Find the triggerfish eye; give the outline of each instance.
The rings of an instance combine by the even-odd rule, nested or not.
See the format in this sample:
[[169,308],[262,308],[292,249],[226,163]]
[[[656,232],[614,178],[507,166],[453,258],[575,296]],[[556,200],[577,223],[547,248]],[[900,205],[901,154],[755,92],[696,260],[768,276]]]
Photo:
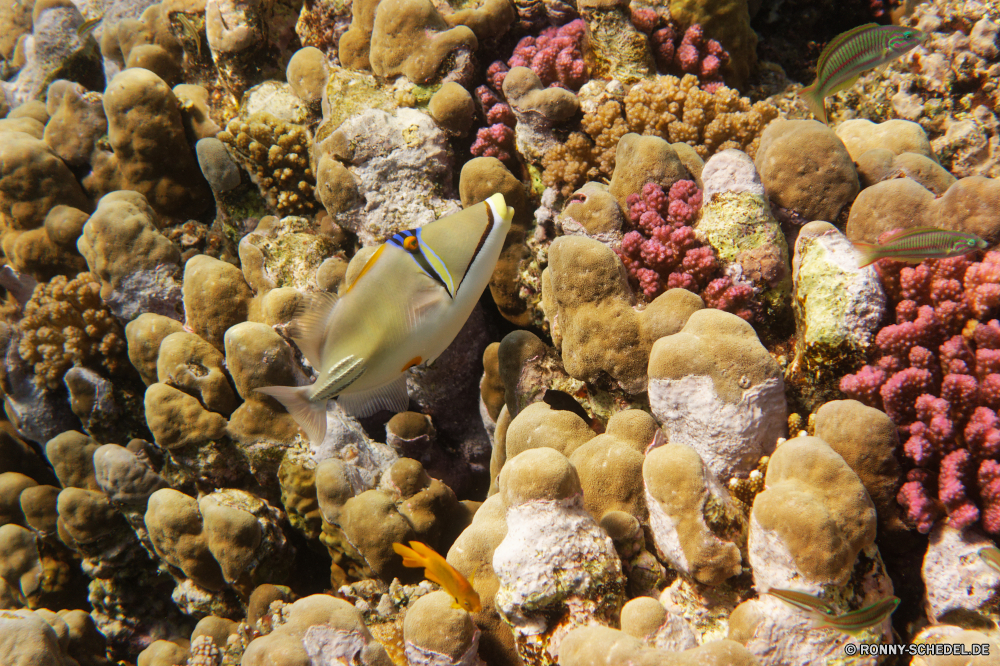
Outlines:
[[419,242],[416,236],[407,236],[403,242],[403,246],[407,251],[412,252],[416,252],[419,248]]

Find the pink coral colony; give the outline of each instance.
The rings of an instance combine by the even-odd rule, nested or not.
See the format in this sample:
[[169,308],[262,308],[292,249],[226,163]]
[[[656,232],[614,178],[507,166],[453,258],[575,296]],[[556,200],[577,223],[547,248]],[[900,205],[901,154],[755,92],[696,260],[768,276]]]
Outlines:
[[754,290],[748,284],[735,285],[729,277],[716,277],[719,267],[713,248],[703,244],[696,238],[692,225],[701,206],[702,194],[693,181],[681,180],[674,183],[667,193],[656,183],[647,183],[640,194],[633,194],[628,197],[629,213],[638,228],[626,233],[617,251],[631,279],[649,300],[668,289],[681,288],[700,293],[708,306],[732,312],[749,321],[753,317],[748,302]]
[[928,261],[912,268],[891,260],[881,260],[875,265],[895,308],[895,322],[879,330],[876,339],[877,356],[875,363],[841,379],[841,390],[852,398],[884,410],[899,427],[903,441],[903,455],[911,467],[897,498],[921,532],[928,532],[937,519],[946,516],[949,524],[961,529],[979,523],[989,533],[1000,534],[1000,394],[1000,322],[993,317],[1000,300],[1000,252],[993,251],[977,262],[968,256]]

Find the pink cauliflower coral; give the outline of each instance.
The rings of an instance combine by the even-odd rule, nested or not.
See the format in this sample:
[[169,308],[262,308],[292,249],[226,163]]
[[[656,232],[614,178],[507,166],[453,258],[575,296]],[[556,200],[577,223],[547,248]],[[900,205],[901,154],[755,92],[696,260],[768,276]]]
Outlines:
[[729,55],[717,40],[705,39],[703,28],[698,24],[693,24],[680,35],[673,25],[668,25],[651,33],[651,40],[658,67],[664,71],[680,74],[690,73],[698,76],[702,88],[712,93],[723,84],[721,69],[729,61]]
[[519,41],[506,65],[499,61],[492,63],[487,72],[487,78],[493,87],[500,90],[509,67],[528,67],[537,74],[545,87],[558,86],[576,91],[588,80],[588,70],[583,58],[583,44],[586,25],[582,19],[577,19],[559,27],[550,27],[542,31],[537,37],[527,36]]
[[905,461],[911,466],[897,499],[921,532],[928,532],[938,519],[946,517],[950,524],[960,529],[978,523],[989,533],[1000,534],[1000,365],[1000,321],[991,318],[1000,306],[1000,252],[990,252],[979,262],[971,255],[941,260],[928,260],[914,267],[886,259],[875,264],[891,302],[895,304],[895,322],[883,327],[876,336],[877,361],[842,379],[840,389],[850,397],[885,411],[900,429]]
[[629,213],[637,228],[626,233],[617,252],[634,284],[650,299],[671,288],[682,288],[701,293],[708,306],[732,312],[748,320],[752,318],[749,302],[754,290],[748,285],[734,285],[729,277],[718,277],[719,268],[713,248],[698,241],[691,225],[695,222],[702,202],[702,194],[693,181],[681,180],[674,183],[667,193],[656,183],[647,183],[640,194],[633,194],[628,197]]
[[471,154],[481,157],[494,157],[505,162],[513,160],[516,153],[514,127],[516,121],[512,110],[508,104],[502,102],[496,94],[486,86],[479,86],[475,93],[488,125],[477,130],[476,139],[470,148]]

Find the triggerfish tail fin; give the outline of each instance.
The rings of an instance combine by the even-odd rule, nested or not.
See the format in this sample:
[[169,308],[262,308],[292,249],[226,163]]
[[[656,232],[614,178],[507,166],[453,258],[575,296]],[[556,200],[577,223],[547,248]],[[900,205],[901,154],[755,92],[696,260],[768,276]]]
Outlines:
[[818,90],[819,79],[817,81],[801,90],[800,95],[816,118],[825,124],[829,124],[825,110],[824,95]]
[[392,382],[370,390],[352,393],[342,393],[337,398],[337,402],[347,414],[357,417],[368,417],[382,410],[398,413],[406,410],[409,404],[409,398],[406,385],[406,375],[402,374]]
[[853,245],[858,252],[857,260],[858,259],[859,268],[863,268],[872,264],[876,261],[881,258],[878,245],[876,244],[859,241],[853,241]]
[[312,444],[320,444],[325,438],[327,422],[326,417],[326,400],[311,401],[308,397],[311,386],[294,387],[282,386],[270,386],[255,389],[256,391],[272,397],[279,401],[287,410],[296,422],[306,432]]

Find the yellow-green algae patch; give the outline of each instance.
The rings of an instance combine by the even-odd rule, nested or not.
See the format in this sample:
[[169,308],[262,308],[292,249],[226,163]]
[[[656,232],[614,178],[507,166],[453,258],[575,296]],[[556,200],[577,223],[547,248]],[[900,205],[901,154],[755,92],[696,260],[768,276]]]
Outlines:
[[786,240],[780,226],[771,214],[770,206],[765,197],[748,192],[720,192],[713,195],[711,201],[703,207],[701,218],[695,226],[696,232],[713,247],[724,265],[735,263],[743,264],[747,256],[764,249],[773,254],[776,248],[782,266],[774,266],[772,271],[762,270],[763,290],[760,297],[765,305],[767,316],[779,312],[791,294],[792,286],[791,274],[787,269],[789,262],[789,252]]

